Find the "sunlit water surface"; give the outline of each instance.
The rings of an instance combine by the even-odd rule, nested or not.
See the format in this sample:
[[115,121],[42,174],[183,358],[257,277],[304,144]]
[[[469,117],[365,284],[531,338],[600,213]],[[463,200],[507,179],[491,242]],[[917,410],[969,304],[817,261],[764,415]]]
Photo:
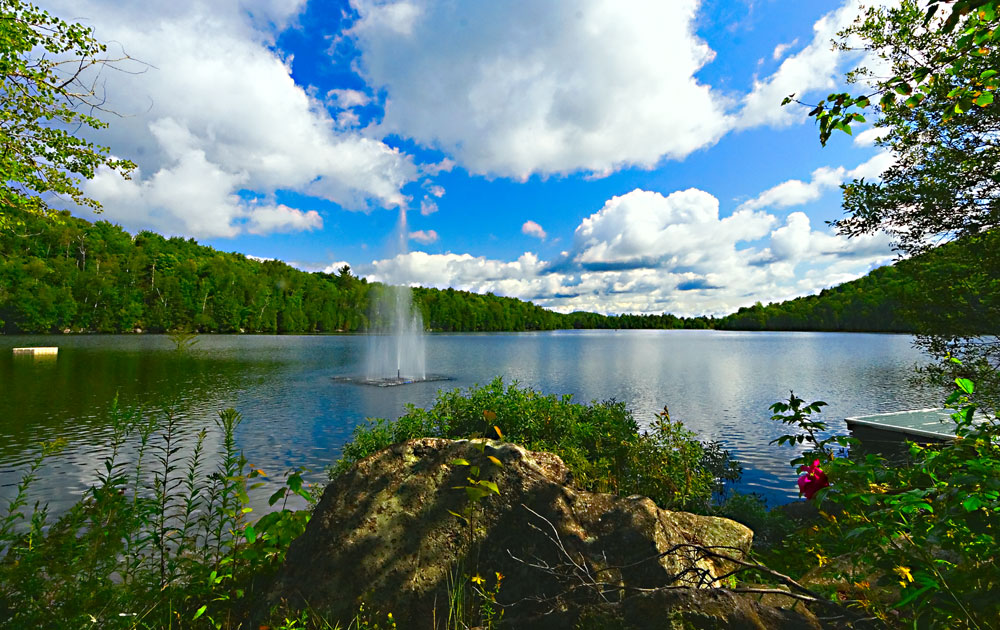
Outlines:
[[[868,334],[729,332],[712,331],[561,331],[540,333],[482,334],[434,334],[426,338],[426,370],[455,380],[379,388],[334,381],[335,376],[364,374],[369,340],[363,336],[202,336],[188,353],[177,353],[167,337],[146,335],[113,336],[0,337],[0,500],[5,505],[40,441],[66,438],[66,448],[48,460],[32,490],[32,500],[48,501],[54,513],[64,509],[93,484],[109,451],[109,410],[116,395],[122,408],[141,408],[152,415],[169,409],[188,428],[212,427],[217,410],[233,406],[244,415],[236,437],[250,463],[277,478],[292,466],[309,468],[308,479],[321,481],[355,426],[368,417],[398,417],[406,404],[430,406],[438,389],[485,384],[498,375],[550,394],[572,394],[576,401],[617,399],[626,402],[642,425],[664,406],[704,440],[718,440],[745,464],[740,490],[760,493],[774,504],[796,498],[791,448],[769,445],[786,428],[769,420],[768,406],[793,391],[804,398],[829,402],[824,417],[836,430],[844,431],[844,417],[936,405],[942,394],[912,385],[913,366],[925,360],[907,336]],[[24,345],[59,345],[57,359],[13,357],[10,348]],[[211,430],[207,446],[213,451],[218,445],[218,431]],[[264,509],[264,487],[255,499],[259,510]]]

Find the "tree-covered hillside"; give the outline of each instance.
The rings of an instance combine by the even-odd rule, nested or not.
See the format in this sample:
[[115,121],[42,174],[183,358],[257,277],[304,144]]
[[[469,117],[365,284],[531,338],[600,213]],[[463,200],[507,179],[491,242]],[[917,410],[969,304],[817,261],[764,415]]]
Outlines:
[[864,277],[822,291],[817,295],[807,296],[765,306],[758,303],[715,321],[715,328],[739,330],[799,330],[901,332],[926,334],[969,335],[996,334],[1000,328],[1000,271],[996,267],[994,252],[1000,247],[1000,233],[990,232],[948,243],[892,265],[875,269]]
[[[356,277],[345,267],[335,274],[303,272],[278,261],[257,261],[235,253],[226,253],[180,238],[166,238],[146,230],[133,236],[105,220],[92,223],[62,213],[54,220],[23,213],[17,217],[20,226],[0,232],[0,325],[5,332],[43,333],[62,330],[108,332],[191,330],[203,332],[263,332],[274,333],[356,331],[367,328],[370,298],[381,287]],[[572,326],[567,317],[518,300],[456,291],[419,290],[415,299],[434,330],[534,330]]]

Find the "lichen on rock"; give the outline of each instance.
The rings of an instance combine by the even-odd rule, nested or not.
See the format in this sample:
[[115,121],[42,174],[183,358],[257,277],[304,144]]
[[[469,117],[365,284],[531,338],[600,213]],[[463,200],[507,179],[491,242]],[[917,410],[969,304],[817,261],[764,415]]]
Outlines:
[[[753,534],[748,528],[728,519],[661,510],[648,498],[586,492],[572,488],[567,467],[556,455],[491,441],[477,448],[470,441],[424,438],[398,444],[359,461],[328,485],[304,534],[293,543],[269,597],[269,604],[307,605],[334,620],[350,619],[363,601],[369,610],[393,613],[401,628],[428,628],[447,616],[448,590],[457,573],[505,576],[497,599],[512,627],[532,627],[531,619],[542,619],[549,630],[585,611],[616,604],[642,590],[673,586],[684,591],[719,585],[717,579],[731,572],[731,563],[697,554],[691,544],[722,549],[735,558],[749,552]],[[476,502],[468,520],[457,517],[468,506],[467,487],[472,465],[480,466],[477,477],[495,482],[500,491]]]

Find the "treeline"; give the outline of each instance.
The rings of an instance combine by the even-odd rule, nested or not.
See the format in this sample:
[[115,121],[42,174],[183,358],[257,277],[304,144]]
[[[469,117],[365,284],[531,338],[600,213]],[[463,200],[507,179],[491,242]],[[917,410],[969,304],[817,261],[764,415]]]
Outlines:
[[[335,274],[303,272],[279,261],[261,261],[199,245],[194,239],[167,238],[146,230],[133,236],[105,220],[92,223],[64,212],[47,218],[4,210],[11,227],[0,231],[0,330],[6,333],[175,331],[273,333],[354,332],[368,329],[370,305],[383,287],[355,276],[346,265]],[[456,290],[414,289],[413,302],[422,312],[425,326],[434,331],[516,331],[576,328],[601,329],[666,329],[797,330],[917,332],[929,329],[995,334],[1000,317],[1000,276],[996,262],[1000,236],[988,234],[946,245],[814,295],[765,306],[759,303],[719,319],[708,317],[685,318],[666,313],[654,315],[605,315],[587,312],[558,313],[518,299]],[[961,305],[962,319],[955,321],[956,305]],[[959,269],[962,282],[952,281]]]
[[918,333],[949,336],[992,335],[1000,333],[1000,232],[988,232],[947,243],[918,255],[872,271],[864,277],[822,291],[817,295],[807,296],[765,306],[759,302],[713,322],[714,328],[734,330],[793,330]]
[[[370,305],[383,287],[354,276],[347,266],[333,274],[304,272],[279,261],[261,261],[203,246],[192,239],[168,238],[146,230],[134,236],[107,221],[90,222],[62,213],[47,218],[5,210],[5,216],[14,227],[0,231],[0,330],[7,333],[90,332],[104,333],[186,331],[200,332],[309,333],[364,331],[369,325]],[[460,291],[415,288],[413,304],[421,310],[426,327],[436,331],[517,331],[567,328],[684,327],[689,320],[668,316],[608,316],[592,313],[560,314],[518,299]]]

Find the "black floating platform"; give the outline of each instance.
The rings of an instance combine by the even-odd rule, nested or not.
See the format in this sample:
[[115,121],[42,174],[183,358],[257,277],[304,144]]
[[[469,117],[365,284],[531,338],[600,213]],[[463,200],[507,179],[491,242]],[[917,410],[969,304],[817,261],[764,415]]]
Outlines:
[[435,375],[431,374],[421,378],[403,376],[399,377],[372,378],[364,376],[337,376],[333,377],[334,382],[338,382],[379,387],[390,387],[427,382],[442,381],[449,381],[453,378],[445,375]]

